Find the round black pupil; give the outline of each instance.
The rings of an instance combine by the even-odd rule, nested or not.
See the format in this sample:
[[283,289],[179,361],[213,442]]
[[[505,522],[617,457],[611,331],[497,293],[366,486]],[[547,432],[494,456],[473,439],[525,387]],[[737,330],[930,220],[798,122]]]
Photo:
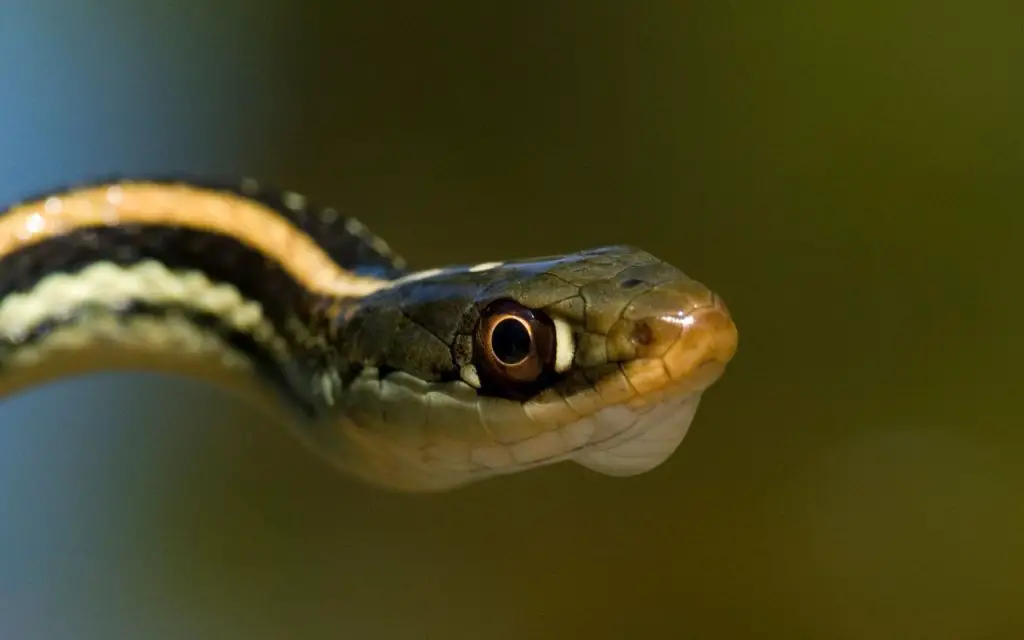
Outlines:
[[531,336],[526,326],[520,321],[513,319],[504,319],[493,328],[491,339],[491,347],[496,357],[503,363],[507,365],[517,364],[526,358],[531,350]]

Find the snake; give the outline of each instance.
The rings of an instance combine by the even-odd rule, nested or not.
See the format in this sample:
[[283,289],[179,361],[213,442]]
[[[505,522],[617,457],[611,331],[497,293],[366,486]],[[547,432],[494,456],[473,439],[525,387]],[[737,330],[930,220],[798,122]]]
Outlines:
[[703,393],[721,378],[738,347],[737,324],[720,296],[667,262],[632,246],[614,245],[559,255],[414,269],[354,216],[255,180],[118,176],[63,186],[10,205],[0,215],[0,398],[59,379],[101,372],[149,372],[198,377],[237,391],[280,415],[299,440],[351,479],[396,492],[439,492],[556,463],[572,462],[606,476],[636,476],[658,467],[673,454],[690,428]]

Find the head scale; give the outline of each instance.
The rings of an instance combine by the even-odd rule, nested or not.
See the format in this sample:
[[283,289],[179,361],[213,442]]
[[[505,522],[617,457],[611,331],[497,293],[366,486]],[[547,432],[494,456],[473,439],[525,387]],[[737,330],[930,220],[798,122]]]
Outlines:
[[687,431],[703,391],[719,378],[737,347],[737,330],[723,302],[707,288],[649,254],[629,247],[611,247],[565,256],[413,273],[347,308],[335,319],[333,367],[339,372],[337,397],[316,437],[320,449],[328,449],[341,464],[373,482],[406,490],[439,490],[481,478],[568,459],[609,475],[633,475],[656,467],[672,453]]

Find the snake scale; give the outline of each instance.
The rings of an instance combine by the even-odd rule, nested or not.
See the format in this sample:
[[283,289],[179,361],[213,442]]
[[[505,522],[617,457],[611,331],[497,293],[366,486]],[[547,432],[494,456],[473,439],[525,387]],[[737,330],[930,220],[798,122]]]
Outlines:
[[413,492],[442,491],[481,479],[568,460],[607,475],[632,476],[659,466],[676,449],[690,426],[703,391],[719,379],[737,348],[737,328],[718,295],[669,264],[633,247],[613,246],[564,255],[413,271],[357,219],[247,178],[238,183],[141,177],[99,180],[48,193],[11,206],[0,217],[0,396],[65,376],[112,369],[151,370],[207,377],[245,388],[285,409],[298,437],[349,475],[383,488]]

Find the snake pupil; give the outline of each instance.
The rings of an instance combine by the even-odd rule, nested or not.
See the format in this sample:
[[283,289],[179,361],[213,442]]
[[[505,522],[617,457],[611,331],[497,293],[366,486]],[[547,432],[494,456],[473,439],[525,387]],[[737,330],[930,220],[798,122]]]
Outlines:
[[522,321],[512,318],[505,318],[495,325],[491,337],[491,347],[495,356],[504,364],[509,366],[518,364],[530,355],[532,346],[532,338],[529,329]]

